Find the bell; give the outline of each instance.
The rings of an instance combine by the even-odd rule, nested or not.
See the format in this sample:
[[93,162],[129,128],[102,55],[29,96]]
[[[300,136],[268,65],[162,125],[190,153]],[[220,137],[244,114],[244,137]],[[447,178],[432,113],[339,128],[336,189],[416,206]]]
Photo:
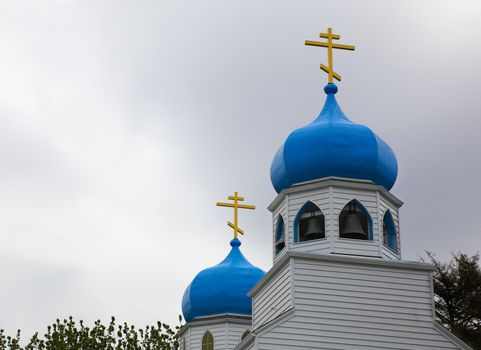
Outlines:
[[362,227],[361,222],[361,218],[357,213],[353,212],[349,212],[346,216],[344,220],[344,224],[340,236],[343,238],[348,238],[366,240],[368,239],[368,235]]
[[276,242],[276,248],[277,252],[280,252],[285,246],[285,242],[284,235],[282,235],[280,239]]
[[305,234],[304,235],[306,241],[311,240],[323,238],[325,237],[324,230],[322,226],[321,221],[319,216],[311,216],[308,220],[307,229]]

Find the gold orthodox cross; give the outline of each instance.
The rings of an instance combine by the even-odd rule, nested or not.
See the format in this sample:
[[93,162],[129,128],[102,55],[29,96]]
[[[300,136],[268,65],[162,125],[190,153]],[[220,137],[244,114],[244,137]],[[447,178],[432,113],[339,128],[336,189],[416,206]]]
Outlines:
[[320,33],[319,38],[326,38],[328,42],[319,42],[306,40],[305,45],[311,46],[326,47],[328,50],[328,67],[320,63],[320,69],[328,74],[328,82],[332,83],[334,78],[341,82],[341,76],[333,71],[333,57],[332,53],[333,49],[351,50],[351,51],[355,50],[355,46],[342,44],[333,43],[333,40],[339,40],[341,35],[333,34],[332,28],[328,28],[328,33]]
[[245,198],[243,197],[238,196],[238,192],[234,192],[234,196],[228,196],[228,200],[231,200],[235,202],[233,203],[227,203],[217,202],[217,206],[229,207],[234,208],[234,223],[231,223],[229,220],[226,224],[234,230],[234,238],[237,238],[239,233],[243,235],[244,231],[238,227],[238,210],[239,208],[244,209],[255,209],[255,206],[251,205],[242,204],[238,203],[245,200]]

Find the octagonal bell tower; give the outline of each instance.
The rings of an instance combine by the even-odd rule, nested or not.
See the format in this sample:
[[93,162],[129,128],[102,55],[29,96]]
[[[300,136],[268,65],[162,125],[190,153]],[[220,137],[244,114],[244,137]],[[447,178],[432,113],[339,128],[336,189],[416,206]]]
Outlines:
[[324,89],[327,96],[324,107],[318,117],[311,123],[292,132],[277,152],[271,166],[271,180],[278,195],[269,207],[273,215],[273,230],[272,237],[274,262],[288,251],[327,254],[339,254],[392,259],[401,259],[399,231],[399,208],[404,204],[389,191],[395,183],[398,169],[396,157],[391,148],[368,127],[353,122],[347,118],[336,101],[337,86],[329,82]]

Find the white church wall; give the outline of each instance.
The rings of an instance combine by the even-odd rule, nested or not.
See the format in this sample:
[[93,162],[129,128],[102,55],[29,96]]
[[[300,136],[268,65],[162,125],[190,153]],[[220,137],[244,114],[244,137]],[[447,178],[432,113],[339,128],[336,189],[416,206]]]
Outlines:
[[202,345],[202,338],[207,331],[211,332],[214,338],[214,346],[215,350],[232,350],[239,344],[243,333],[251,328],[251,321],[249,317],[232,315],[221,315],[195,321],[189,323],[183,326],[186,327],[180,331],[180,350],[184,350],[183,343],[185,343],[185,350],[200,350]]
[[345,238],[340,238],[335,241],[334,251],[336,254],[355,255],[370,257],[380,257],[381,254],[378,242],[372,241],[364,241]]
[[190,330],[189,330],[186,332],[181,336],[180,337],[179,341],[180,345],[180,350],[185,350],[189,348],[188,345],[189,343],[190,345]]
[[293,270],[295,308],[294,315],[289,319],[272,327],[265,333],[260,332],[257,338],[259,349],[292,349],[296,348],[339,349],[463,349],[442,334],[434,327],[431,282],[431,270],[420,264],[413,264],[412,269],[396,261],[399,266],[370,263],[367,259],[355,258],[349,263],[342,258],[329,256],[324,259],[320,256],[314,258],[294,257]]
[[214,338],[214,345],[215,349],[226,349],[226,323],[217,323],[219,324],[203,325],[195,326],[191,327],[190,332],[190,337],[187,350],[194,350],[201,349],[202,339],[207,330],[208,331],[211,332]]
[[257,349],[257,345],[254,343],[247,345],[244,346],[243,344],[240,345],[236,348],[233,350],[241,350],[239,349],[246,350],[252,350]]
[[[410,349],[414,350],[455,349],[471,349],[435,324],[432,282],[432,266],[415,262],[400,261],[399,209],[403,203],[388,191],[367,181],[336,178],[327,178],[293,186],[281,192],[268,208],[273,213],[274,227],[278,213],[283,213],[286,227],[286,248],[274,258],[274,266],[249,294],[253,299],[253,330],[256,342],[242,342],[236,349]],[[352,199],[358,201],[370,215],[372,234],[369,241],[339,238],[339,214]],[[303,242],[294,242],[294,222],[303,205],[309,201],[319,207],[325,217],[326,238]],[[383,240],[383,218],[389,209],[396,229],[397,251],[385,246]]]
[[322,253],[326,254],[331,252],[331,244],[327,238],[325,239],[321,239],[303,242],[291,243],[291,251],[309,253]]
[[429,350],[442,349],[446,350],[463,349],[469,349],[460,346],[439,333],[434,327],[419,330],[414,327],[407,328],[391,327],[383,327],[384,323],[377,323],[378,329],[371,329],[365,328],[366,332],[350,333],[348,327],[359,327],[359,322],[339,322],[333,321],[331,325],[319,324],[312,324],[308,329],[298,326],[307,320],[305,318],[295,315],[289,320],[275,327],[268,332],[259,336],[257,349],[264,350],[317,349],[370,350],[374,349],[385,350],[399,349],[420,350]]
[[335,261],[328,261],[309,259],[294,259],[294,279],[296,310],[314,311],[318,310],[324,312],[331,313],[331,308],[335,308],[342,313],[351,313],[355,316],[359,315],[361,310],[367,315],[382,316],[387,312],[402,319],[404,314],[409,315],[414,314],[417,321],[424,321],[432,323],[433,314],[430,282],[431,278],[430,273],[425,271],[408,271],[401,269],[372,266],[358,266],[354,263],[342,263]]
[[400,258],[398,254],[397,254],[387,247],[383,245],[382,249],[382,253],[383,257],[392,260],[399,260]]
[[250,325],[246,325],[229,323],[230,324],[227,324],[228,329],[227,330],[227,349],[233,349],[241,342],[241,338],[245,331],[250,330]]
[[292,302],[291,289],[292,291],[291,264],[289,259],[282,268],[277,272],[273,278],[269,280],[268,286],[264,286],[260,291],[252,296],[253,300],[253,322],[253,329],[254,329],[268,322],[292,307]]

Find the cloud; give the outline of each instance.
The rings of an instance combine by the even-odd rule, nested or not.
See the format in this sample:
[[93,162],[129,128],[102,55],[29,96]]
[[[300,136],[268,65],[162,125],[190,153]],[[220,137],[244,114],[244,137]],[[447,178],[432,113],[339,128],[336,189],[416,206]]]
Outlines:
[[[2,311],[0,315],[0,327],[5,329],[11,334],[21,327],[28,332],[35,330],[42,332],[46,331],[46,325],[68,312],[80,311],[77,305],[91,303],[91,299],[83,285],[81,271],[70,266],[62,266],[46,263],[42,261],[22,258],[0,251],[0,263],[3,268],[0,271],[0,278],[3,286],[0,290],[0,300],[2,300]],[[42,329],[35,328],[42,324]],[[23,336],[31,337],[28,333]]]
[[427,248],[443,259],[457,249],[472,253],[481,246],[479,221],[475,215],[481,190],[475,181],[481,174],[478,112],[481,106],[476,87],[481,77],[479,48],[471,44],[479,41],[479,6],[470,1],[457,2],[455,11],[451,2],[401,3],[340,1],[336,2],[253,1],[190,1],[98,2],[92,1],[2,2],[0,11],[0,211],[0,240],[4,252],[1,272],[13,285],[0,300],[0,308],[15,308],[15,316],[0,316],[0,327],[42,330],[49,322],[72,313],[89,321],[114,315],[142,326],[158,319],[175,324],[183,290],[199,270],[219,262],[227,253],[231,232],[225,225],[231,214],[213,204],[237,189],[259,208],[255,212],[241,213],[242,227],[246,230],[242,250],[251,261],[267,271],[271,264],[271,218],[265,207],[276,197],[269,180],[269,165],[276,150],[291,131],[311,121],[322,108],[324,75],[317,69],[326,52],[302,45],[329,25],[341,33],[343,42],[357,45],[355,53],[336,52],[336,67],[343,77],[337,99],[350,119],[370,126],[395,149],[401,169],[394,193],[406,202],[400,213],[403,257],[413,260]]

